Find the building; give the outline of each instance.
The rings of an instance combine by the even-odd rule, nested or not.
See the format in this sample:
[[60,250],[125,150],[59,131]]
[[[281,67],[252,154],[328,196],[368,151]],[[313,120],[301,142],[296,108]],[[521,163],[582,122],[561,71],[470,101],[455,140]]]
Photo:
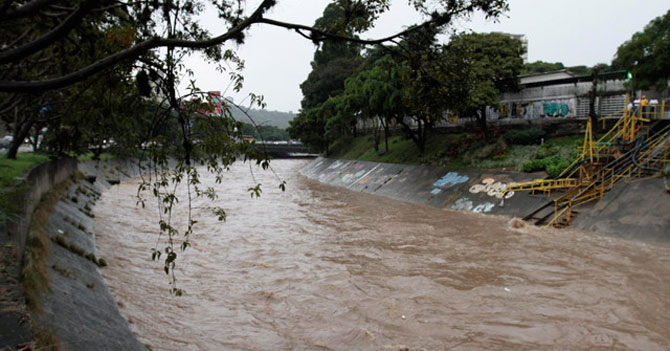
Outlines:
[[[557,71],[521,76],[520,81],[522,88],[519,92],[511,93],[505,93],[500,96],[500,105],[487,108],[487,119],[492,120],[511,118],[522,118],[529,119],[550,117],[548,118],[556,118],[586,117],[589,113],[590,96],[593,89],[593,77],[589,75],[577,75],[565,69]],[[600,116],[604,116],[620,111],[625,107],[626,93],[629,91],[625,84],[626,80],[626,71],[616,71],[600,74],[595,94],[594,105],[596,113]]]
[[222,103],[221,92],[219,91],[210,91],[207,93],[207,97],[209,104],[214,107],[213,108],[208,114],[212,115],[219,116],[222,114]]

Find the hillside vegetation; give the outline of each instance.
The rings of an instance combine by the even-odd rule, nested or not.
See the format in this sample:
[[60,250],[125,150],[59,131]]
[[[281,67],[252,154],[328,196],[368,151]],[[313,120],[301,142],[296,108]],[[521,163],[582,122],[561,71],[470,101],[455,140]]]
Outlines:
[[[296,116],[291,112],[285,112],[253,109],[252,109],[247,112],[257,125],[267,125],[276,127],[281,129],[285,129],[289,127],[289,122]],[[236,108],[230,109],[235,120],[247,123],[251,123],[248,117],[243,112]]]
[[434,134],[428,140],[425,155],[420,154],[415,144],[404,136],[393,136],[389,138],[389,151],[385,152],[383,140],[379,146],[379,151],[375,151],[373,135],[343,138],[332,144],[330,157],[342,159],[351,159],[378,162],[410,164],[425,164],[442,166],[448,169],[500,169],[530,172],[544,171],[550,176],[556,176],[574,160],[577,155],[577,151],[583,140],[583,136],[579,135],[544,140],[545,136],[543,129],[530,129],[521,131],[509,131],[499,134],[488,143],[474,133],[445,134]]

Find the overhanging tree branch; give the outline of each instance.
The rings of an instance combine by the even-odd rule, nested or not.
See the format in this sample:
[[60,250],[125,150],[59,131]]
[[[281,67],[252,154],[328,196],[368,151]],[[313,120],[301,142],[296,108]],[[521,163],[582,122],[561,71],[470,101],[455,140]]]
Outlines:
[[[57,1],[54,0],[35,0],[17,8],[9,8],[4,11],[0,12],[0,17],[4,20],[13,19],[29,15],[35,13],[44,7],[52,3]],[[6,2],[10,5],[11,0]]]
[[87,0],[60,24],[52,30],[43,36],[19,47],[0,52],[0,64],[8,63],[22,59],[48,46],[53,44],[55,40],[64,36],[80,23],[84,16],[89,12],[96,1],[91,0]]
[[77,71],[56,78],[39,81],[0,81],[0,92],[35,92],[61,88],[70,85],[102,71],[122,61],[138,57],[149,50],[160,47],[177,47],[199,49],[205,48],[221,44],[228,40],[236,37],[252,24],[257,22],[268,8],[272,5],[273,1],[269,0],[265,0],[254,12],[252,15],[244,20],[224,34],[217,37],[202,41],[177,39],[157,38],[148,39],[136,45],[113,54]]
[[[298,32],[302,36],[317,41],[330,40],[351,42],[366,45],[378,45],[407,35],[413,32],[429,26],[442,26],[449,23],[454,16],[474,11],[479,6],[477,2],[472,2],[465,6],[440,14],[433,14],[431,19],[421,24],[410,27],[395,34],[379,39],[363,39],[332,34],[314,27],[269,19],[262,17],[264,13],[275,4],[275,0],[264,0],[250,16],[238,23],[222,35],[206,40],[190,40],[154,37],[110,55],[79,70],[55,78],[37,81],[0,81],[0,92],[37,92],[61,88],[75,83],[104,70],[122,61],[136,58],[150,50],[160,47],[202,49],[222,44],[231,39],[235,39],[253,24],[260,23],[281,27]],[[33,42],[28,44],[31,48],[25,48],[22,55],[18,53],[19,48],[0,54],[0,64],[4,57],[10,56],[14,59],[18,57],[25,57],[26,52],[34,52],[47,45],[46,40],[38,39],[40,44]],[[54,33],[58,27],[44,37],[59,37]],[[80,9],[70,17],[75,16],[84,6],[83,4]],[[86,10],[91,11],[88,5]],[[68,22],[69,18],[61,25]]]

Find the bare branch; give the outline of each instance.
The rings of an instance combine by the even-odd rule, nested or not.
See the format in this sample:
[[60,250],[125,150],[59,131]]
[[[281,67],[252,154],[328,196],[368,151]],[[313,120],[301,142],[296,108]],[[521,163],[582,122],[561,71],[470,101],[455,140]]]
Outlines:
[[33,30],[36,28],[36,25],[32,25],[32,26],[18,37],[12,42],[7,45],[10,47],[14,45],[15,45],[24,38]]
[[13,109],[22,102],[22,98],[17,96],[16,94],[13,94],[8,97],[1,103],[0,104],[0,115],[1,115]]
[[[22,6],[17,8],[11,8],[4,11],[0,13],[0,17],[4,20],[13,19],[29,15],[34,13],[38,11],[47,5],[51,3],[56,2],[55,0],[35,0]],[[7,2],[10,3],[10,1]]]
[[52,30],[43,36],[33,41],[13,49],[7,50],[0,53],[0,64],[7,63],[24,58],[48,46],[53,44],[55,40],[65,35],[72,30],[75,26],[79,24],[85,15],[89,12],[96,1],[91,0],[87,0],[74,12],[60,24]]
[[275,1],[271,0],[264,0],[250,16],[231,28],[225,33],[219,36],[205,40],[190,40],[156,37],[146,40],[126,49],[116,52],[77,71],[55,78],[38,81],[0,81],[0,92],[36,92],[60,88],[70,85],[102,71],[122,61],[136,58],[150,50],[158,47],[202,49],[222,44],[230,39],[236,38],[254,23],[261,23],[293,30],[302,36],[317,41],[330,40],[351,42],[366,45],[379,45],[406,36],[415,31],[431,26],[441,26],[449,23],[455,16],[473,11],[478,7],[477,2],[473,2],[468,5],[440,14],[434,14],[430,20],[408,28],[395,34],[379,39],[362,39],[334,34],[309,26],[285,22],[264,18],[263,14],[274,5]]

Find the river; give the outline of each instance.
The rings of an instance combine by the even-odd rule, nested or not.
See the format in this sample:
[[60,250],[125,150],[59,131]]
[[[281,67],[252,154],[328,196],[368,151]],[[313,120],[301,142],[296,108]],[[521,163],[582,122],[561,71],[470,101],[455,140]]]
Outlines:
[[[575,231],[532,228],[513,229],[506,218],[448,211],[396,201],[317,183],[296,173],[308,160],[276,160],[271,163],[278,174],[289,182],[283,194],[269,172],[254,170],[254,178],[264,184],[261,198],[250,198],[247,189],[254,184],[248,165],[236,164],[217,188],[220,198],[214,202],[227,210],[228,220],[221,224],[209,210],[210,200],[194,201],[194,218],[198,220],[191,248],[179,256],[176,274],[183,297],[169,295],[170,284],[159,262],[151,262],[150,251],[156,243],[158,214],[154,207],[135,207],[136,179],[127,180],[105,192],[95,208],[97,247],[110,266],[100,270],[139,340],[155,350],[670,350],[670,245],[631,241]],[[202,182],[214,184],[214,177],[203,173]],[[175,217],[183,219],[186,209],[182,205]]]

